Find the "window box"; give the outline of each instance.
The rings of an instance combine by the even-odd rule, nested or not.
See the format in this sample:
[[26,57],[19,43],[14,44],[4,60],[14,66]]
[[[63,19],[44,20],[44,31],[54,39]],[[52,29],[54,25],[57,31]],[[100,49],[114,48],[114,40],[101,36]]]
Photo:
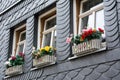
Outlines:
[[98,30],[90,28],[88,29],[84,29],[81,34],[74,36],[75,35],[70,35],[70,37],[68,37],[66,41],[67,43],[71,43],[74,44],[72,47],[73,54],[77,56],[81,56],[93,53],[94,52],[99,49],[103,48],[105,45],[102,45],[102,41],[101,40],[102,34],[104,34],[104,30],[100,28],[98,28]]
[[24,63],[24,54],[23,53],[19,53],[19,54],[15,56],[11,56],[8,61],[7,60],[5,64],[7,69],[6,68],[5,74],[9,76],[15,75],[19,74],[23,72],[23,66],[22,66]]
[[35,67],[39,67],[39,68],[47,66],[53,64],[55,64],[56,61],[55,52],[56,51],[55,48],[48,46],[46,46],[44,47],[37,50],[36,51],[34,47],[33,49],[33,53],[32,51],[33,59],[33,66]]
[[22,65],[16,65],[18,66],[13,66],[6,69],[5,74],[9,76],[15,75],[18,74],[23,73],[23,69]]
[[42,57],[37,59],[33,59],[33,66],[38,67],[42,67],[56,62],[56,57],[53,55],[49,56],[51,55],[44,55],[46,56],[42,56]]
[[88,54],[88,53],[92,52],[101,48],[101,43],[100,39],[95,39],[85,42],[81,43],[77,45],[72,46],[72,50],[74,55],[80,56],[81,54],[81,56],[84,55]]

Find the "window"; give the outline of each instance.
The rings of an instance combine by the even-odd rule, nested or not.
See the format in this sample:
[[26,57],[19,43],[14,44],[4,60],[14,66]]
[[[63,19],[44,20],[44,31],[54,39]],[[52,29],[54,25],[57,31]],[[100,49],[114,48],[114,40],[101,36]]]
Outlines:
[[50,18],[49,17],[46,21],[45,19],[45,24],[43,34],[43,40],[42,47],[47,46],[51,46],[56,47],[55,43],[56,44],[55,38],[56,40],[56,29],[55,31],[56,25],[56,17],[54,16]]
[[85,0],[81,1],[81,3],[80,8],[81,6],[80,10],[79,21],[79,29],[80,31],[78,32],[81,32],[81,28],[82,29],[90,27],[98,29],[96,28],[100,27],[104,29],[104,16],[103,3],[102,2],[104,1],[100,0]]
[[14,35],[14,39],[13,46],[14,44],[13,49],[13,54],[11,55],[15,55],[19,53],[19,52],[23,52],[24,54],[25,47],[26,33],[25,25],[24,25],[20,27],[16,29],[15,28]]
[[[80,34],[82,31],[82,29],[91,28],[96,28],[94,29],[102,28],[104,31],[104,13],[103,0],[74,0],[73,5],[75,10],[74,13],[74,27],[75,25],[74,32],[75,36],[76,34]],[[103,37],[102,41],[105,42],[105,34],[102,34],[102,39]]]
[[56,11],[57,10],[53,9],[40,16],[39,21],[40,22],[39,29],[40,30],[39,33],[40,31],[39,35],[40,37],[38,43],[39,41],[39,45],[38,48],[41,47],[49,46],[54,47],[56,47],[56,35],[57,37],[56,32]]

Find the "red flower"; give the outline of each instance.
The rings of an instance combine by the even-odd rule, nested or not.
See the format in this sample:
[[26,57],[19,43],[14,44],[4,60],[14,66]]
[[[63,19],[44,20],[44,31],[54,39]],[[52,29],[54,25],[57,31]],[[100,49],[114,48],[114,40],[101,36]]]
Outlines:
[[83,40],[85,39],[86,35],[84,34],[81,35],[81,36]]
[[104,30],[100,28],[97,29],[102,33],[104,33]]
[[11,56],[11,60],[15,60],[17,58],[15,56]]
[[19,54],[19,56],[24,57],[24,55],[21,51]]
[[85,38],[86,37],[89,35],[89,31],[86,29],[85,31],[84,29],[82,34]]
[[88,32],[89,34],[87,35],[92,35],[93,31],[91,27],[89,30],[88,28]]

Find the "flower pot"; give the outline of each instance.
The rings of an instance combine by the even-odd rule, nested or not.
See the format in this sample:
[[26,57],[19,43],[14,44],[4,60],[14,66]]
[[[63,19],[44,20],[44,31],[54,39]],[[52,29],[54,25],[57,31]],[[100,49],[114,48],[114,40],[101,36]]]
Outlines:
[[42,67],[48,65],[52,63],[55,63],[56,61],[56,57],[54,55],[50,56],[51,55],[44,55],[46,56],[42,56],[42,57],[37,59],[33,59],[33,66],[38,67]]
[[100,39],[95,39],[85,42],[81,43],[77,45],[72,46],[72,48],[73,54],[78,56],[83,55],[89,54],[89,53],[101,48],[101,44]]
[[6,75],[10,76],[18,74],[23,72],[23,68],[22,65],[18,65],[16,66],[15,66],[7,68],[5,74],[6,72]]

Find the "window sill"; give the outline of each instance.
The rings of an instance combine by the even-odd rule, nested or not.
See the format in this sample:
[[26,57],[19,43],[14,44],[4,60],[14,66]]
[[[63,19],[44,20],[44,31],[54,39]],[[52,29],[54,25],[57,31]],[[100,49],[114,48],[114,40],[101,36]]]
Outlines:
[[106,47],[102,48],[98,50],[91,52],[81,55],[78,55],[80,56],[75,55],[72,57],[68,58],[68,60],[71,60],[76,59],[83,56],[96,53],[99,52],[106,51]]
[[57,64],[55,63],[57,62],[52,62],[52,63],[41,66],[37,67],[30,68],[32,69],[29,71],[32,71],[43,68],[53,65]]
[[8,75],[3,78],[5,79],[16,76],[23,74],[23,72],[13,75],[9,76]]

